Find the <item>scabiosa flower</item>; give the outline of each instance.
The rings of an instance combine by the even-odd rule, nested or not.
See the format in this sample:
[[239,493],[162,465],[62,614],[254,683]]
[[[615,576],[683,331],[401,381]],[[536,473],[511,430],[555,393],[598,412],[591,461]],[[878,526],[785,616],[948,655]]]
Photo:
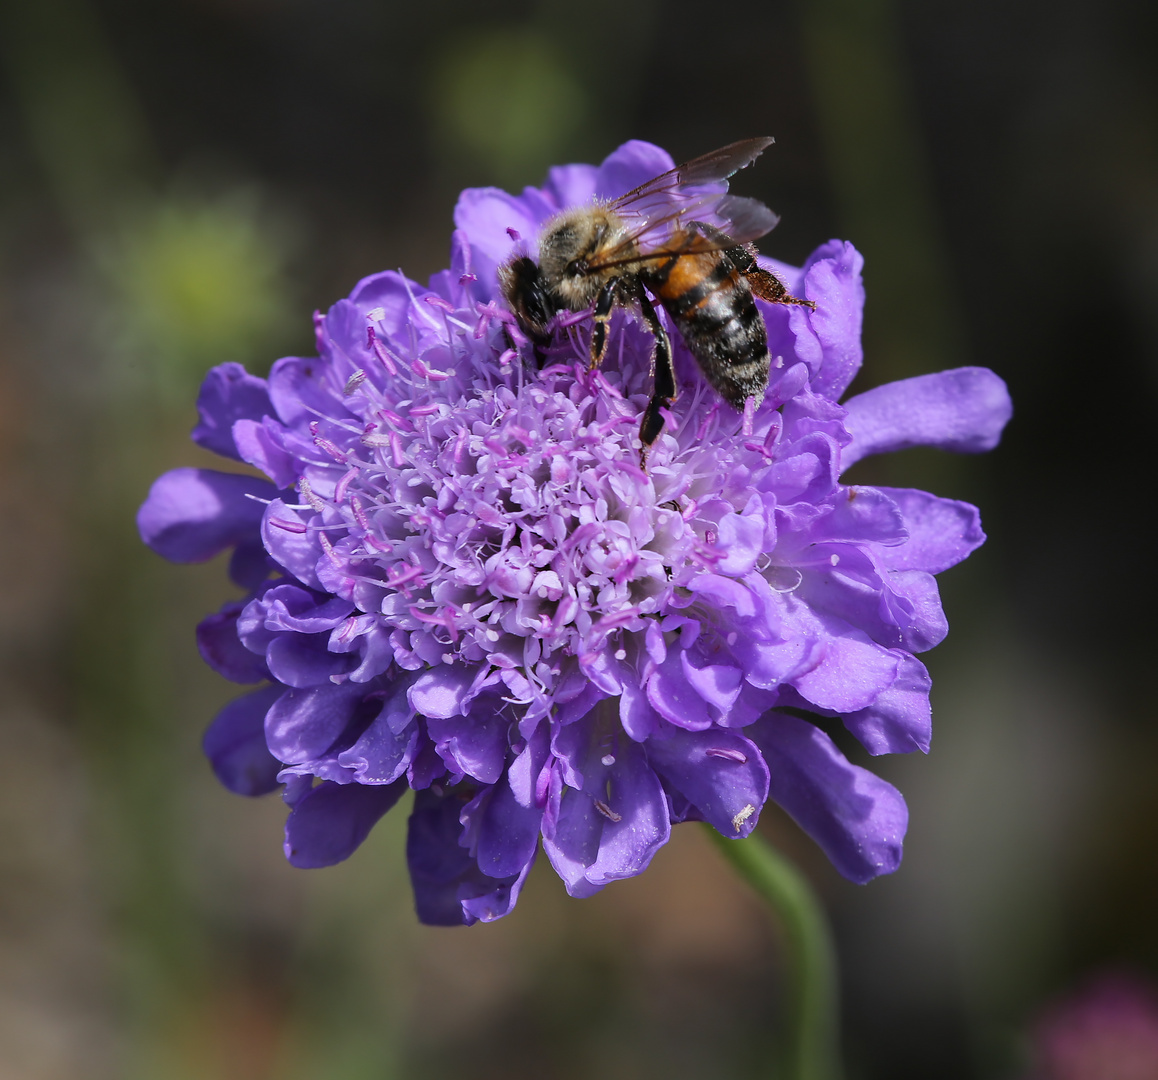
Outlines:
[[1153,986],[1136,977],[1122,973],[1111,973],[1100,976],[1074,994],[1048,1008],[1038,1020],[1031,1033],[1030,1046],[1033,1062],[1026,1080],[1150,1080],[1158,1075],[1158,999]]
[[810,833],[845,876],[859,883],[897,868],[908,819],[896,788],[848,761],[813,718],[839,718],[873,755],[929,747],[929,677],[917,657],[947,632],[933,575],[961,560],[984,540],[975,508],[913,490],[844,486],[839,473],[864,455],[923,444],[970,452],[992,448],[1011,412],[1004,384],[989,371],[972,367],[890,384],[837,404],[861,364],[861,256],[848,244],[832,240],[798,269],[767,261],[815,310],[764,306],[773,374],[765,400],[743,416],[717,398],[673,332],[681,392],[645,465],[640,464],[638,420],[650,393],[651,335],[629,314],[616,314],[603,367],[588,372],[585,316],[566,316],[540,371],[513,347],[520,333],[498,298],[496,266],[561,208],[619,194],[673,166],[660,148],[631,141],[596,166],[553,168],[543,189],[464,191],[457,208],[450,267],[424,287],[392,271],[368,277],[315,322],[319,357],[281,359],[265,381],[230,363],[211,370],[202,389],[194,441],[269,477],[181,468],[158,479],[138,515],[143,539],[176,562],[203,560],[231,548],[230,577],[249,593],[203,621],[196,636],[205,661],[230,680],[263,685],[224,708],[205,734],[205,749],[221,782],[242,795],[282,789],[289,807],[284,850],[294,866],[321,867],[347,858],[408,787],[415,791],[406,850],[420,919],[444,925],[495,919],[511,911],[539,846],[575,897],[642,871],[679,821],[703,819],[730,838],[748,836],[771,797]]

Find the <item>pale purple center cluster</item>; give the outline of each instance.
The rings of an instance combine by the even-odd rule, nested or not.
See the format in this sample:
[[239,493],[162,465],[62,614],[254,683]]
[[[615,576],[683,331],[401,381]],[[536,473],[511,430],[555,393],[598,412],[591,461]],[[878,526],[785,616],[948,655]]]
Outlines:
[[651,336],[629,315],[616,315],[604,366],[588,372],[585,317],[561,327],[540,371],[496,295],[495,267],[560,208],[621,193],[672,165],[658,147],[629,142],[601,165],[553,169],[545,186],[516,197],[489,188],[462,194],[450,268],[424,288],[392,272],[369,277],[316,322],[319,358],[279,360],[266,381],[228,364],[211,371],[201,392],[197,443],[256,466],[270,479],[184,468],[159,478],[138,517],[144,540],[169,559],[193,562],[232,547],[231,576],[250,593],[200,625],[201,654],[227,678],[265,685],[226,707],[206,733],[205,749],[226,786],[253,795],[286,785],[288,858],[298,866],[325,866],[348,856],[407,787],[415,789],[407,853],[421,919],[442,924],[494,919],[511,910],[540,843],[573,896],[642,870],[679,820],[705,819],[727,836],[747,836],[770,796],[813,835],[844,875],[862,882],[898,866],[908,811],[894,787],[848,761],[813,718],[838,717],[872,754],[928,748],[928,674],[915,656],[947,632],[933,577],[983,542],[975,509],[917,491],[843,486],[840,471],[864,455],[924,443],[969,452],[993,447],[1010,412],[1004,385],[986,369],[968,368],[893,384],[836,404],[860,365],[861,257],[848,245],[833,240],[799,269],[768,263],[818,309],[763,307],[774,370],[767,398],[743,416],[720,401],[679,345],[680,395],[644,468],[636,432],[650,389]]

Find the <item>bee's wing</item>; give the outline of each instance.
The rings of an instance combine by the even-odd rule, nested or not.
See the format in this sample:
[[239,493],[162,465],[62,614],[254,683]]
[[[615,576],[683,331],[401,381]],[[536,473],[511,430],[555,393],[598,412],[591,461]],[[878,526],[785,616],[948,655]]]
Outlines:
[[651,180],[613,201],[610,207],[632,225],[628,235],[614,247],[602,253],[597,265],[603,267],[629,261],[629,251],[643,252],[646,259],[676,252],[689,253],[689,241],[680,235],[688,223],[701,220],[726,234],[718,238],[696,237],[693,246],[698,251],[721,250],[755,240],[772,229],[780,219],[758,200],[727,195],[727,178],[750,163],[774,140],[766,136],[735,143],[681,165]]
[[611,207],[621,213],[640,210],[653,199],[662,204],[682,198],[692,198],[712,192],[696,191],[709,185],[717,195],[727,191],[727,178],[748,165],[774,141],[771,137],[759,137],[737,142],[677,166],[673,169],[652,179],[613,201]]
[[[764,235],[777,224],[779,217],[756,199],[726,195],[715,199],[711,214],[695,212],[686,217],[684,209],[668,211],[662,215],[645,221],[620,242],[604,251],[589,263],[589,272],[600,271],[618,266],[679,256],[727,250],[752,241]],[[706,216],[716,231],[711,236],[701,231],[689,231],[687,227],[691,222],[701,222]]]

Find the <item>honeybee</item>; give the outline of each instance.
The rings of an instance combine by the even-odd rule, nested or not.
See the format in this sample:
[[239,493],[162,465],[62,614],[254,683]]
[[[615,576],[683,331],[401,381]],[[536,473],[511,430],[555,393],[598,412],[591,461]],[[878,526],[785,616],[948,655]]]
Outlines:
[[664,428],[661,409],[676,400],[677,390],[670,341],[648,294],[660,301],[709,382],[729,404],[742,409],[748,398],[762,399],[767,386],[769,363],[766,329],[752,296],[774,303],[815,308],[814,302],[793,296],[775,275],[757,266],[754,241],[775,227],[779,217],[759,201],[727,194],[727,178],[751,163],[774,139],[763,137],[740,141],[676,167],[614,200],[565,210],[545,223],[538,245],[538,260],[517,253],[499,268],[501,290],[519,325],[539,350],[550,340],[550,322],[559,312],[592,309],[591,367],[598,366],[607,350],[607,326],[616,307],[637,309],[654,337],[653,393],[643,415],[639,434],[644,456]]

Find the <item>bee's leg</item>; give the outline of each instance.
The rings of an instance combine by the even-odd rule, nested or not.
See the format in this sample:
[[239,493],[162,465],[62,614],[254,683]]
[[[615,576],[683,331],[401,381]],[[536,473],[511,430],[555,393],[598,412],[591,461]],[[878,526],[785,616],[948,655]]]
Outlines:
[[532,344],[532,349],[537,369],[542,369],[546,362],[547,356],[546,350],[552,340],[549,336],[532,336],[531,340]]
[[593,313],[594,326],[590,346],[590,369],[597,368],[604,358],[608,342],[607,331],[611,316],[617,303],[620,279],[612,278],[602,288],[597,296]]
[[[536,333],[532,331],[524,331],[531,344],[536,367],[540,369],[544,366],[546,359],[545,351],[551,340],[550,336]],[[504,326],[502,331],[506,345],[512,351],[519,355],[520,350],[508,328]]]
[[655,339],[655,347],[653,367],[653,392],[645,411],[640,425],[641,464],[645,464],[647,452],[658,437],[664,425],[661,408],[670,404],[677,398],[677,391],[670,340],[643,288],[639,286],[636,291],[636,298],[643,316]]
[[758,267],[744,274],[744,275],[754,295],[768,302],[786,305],[806,306],[815,312],[817,304],[813,301],[796,297],[788,293],[786,286],[773,274]]
[[[724,253],[746,280],[754,295],[770,303],[806,306],[815,311],[815,302],[795,297],[788,293],[787,288],[774,274],[759,267],[756,260],[757,250],[754,244],[742,244],[726,249]],[[697,230],[711,240],[729,240],[721,230],[707,223],[694,221],[690,223],[691,230]]]
[[816,302],[791,296],[785,285],[772,273],[757,266],[755,248],[750,245],[743,245],[724,252],[745,278],[754,295],[770,303],[805,306],[815,311]]

